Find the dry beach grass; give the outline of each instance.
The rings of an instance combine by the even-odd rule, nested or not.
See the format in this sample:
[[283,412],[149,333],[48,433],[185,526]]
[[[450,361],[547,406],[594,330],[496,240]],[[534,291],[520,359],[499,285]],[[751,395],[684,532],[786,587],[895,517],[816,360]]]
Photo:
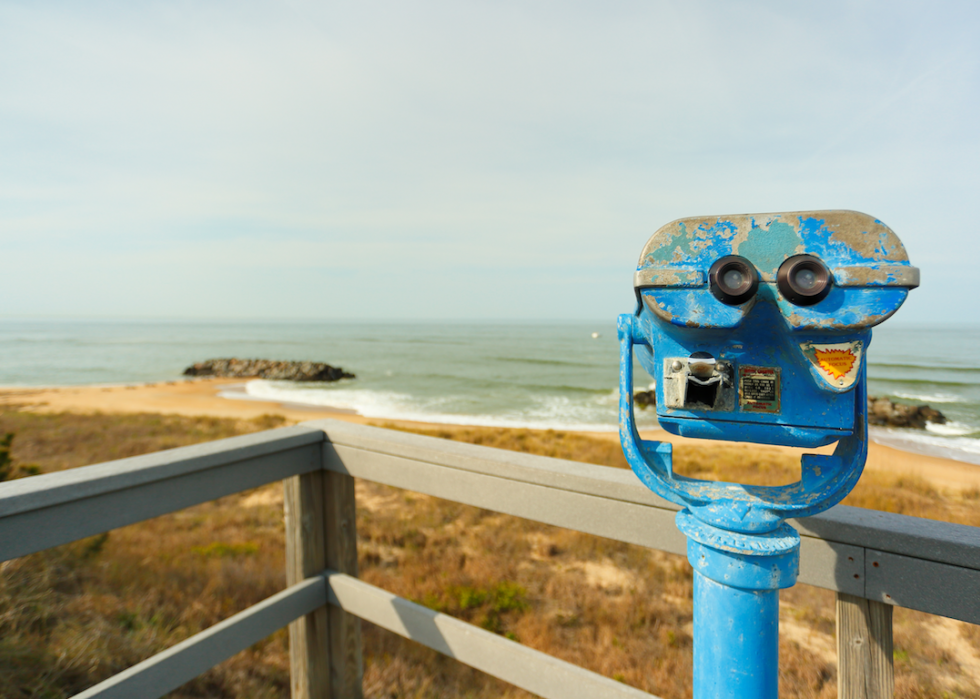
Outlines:
[[[668,699],[690,696],[691,573],[685,559],[366,482],[357,483],[360,571],[364,580]],[[275,484],[3,564],[0,570],[0,696],[13,698],[68,696],[274,593],[284,585],[281,485]],[[229,419],[132,414],[128,415],[40,413],[9,409],[0,414],[0,435],[13,432],[14,473],[48,472],[277,426],[283,418]],[[980,697],[980,634],[977,627],[904,610],[895,611],[897,697]],[[365,625],[365,685],[368,697],[408,699],[436,697],[523,697],[529,695],[381,630]],[[781,595],[781,697],[836,697],[833,594],[801,584]],[[950,489],[904,475],[868,472],[847,502],[851,504],[980,526],[980,493],[975,489]],[[285,632],[280,631],[173,693],[179,697],[288,697],[288,657]],[[576,434],[479,428],[415,428],[432,436],[624,468],[616,441]],[[678,469],[693,476],[736,478],[752,475],[755,482],[786,482],[796,469],[794,456],[781,451],[698,444],[676,446]]]

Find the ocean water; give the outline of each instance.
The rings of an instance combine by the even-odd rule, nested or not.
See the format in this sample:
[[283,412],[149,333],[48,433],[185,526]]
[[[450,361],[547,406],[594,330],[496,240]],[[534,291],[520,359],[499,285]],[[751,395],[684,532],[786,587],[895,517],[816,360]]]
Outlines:
[[980,465],[980,326],[921,327],[886,324],[875,329],[868,355],[868,388],[871,395],[887,396],[899,401],[917,404],[928,404],[942,412],[949,421],[943,425],[928,424],[926,431],[872,428],[872,436],[877,441],[912,451],[935,454]]
[[[299,384],[251,379],[225,393],[229,399],[264,399],[353,410],[369,417],[410,419],[444,423],[615,431],[617,424],[618,349],[613,318],[605,322],[555,323],[510,322],[506,323],[185,322],[0,321],[0,385],[39,386],[152,382],[179,378],[186,366],[206,358],[234,356],[325,361],[357,374],[357,378],[329,384]],[[873,439],[911,450],[980,463],[980,327],[914,327],[891,324],[876,329],[869,353],[869,392],[915,403],[928,403],[945,413],[951,422],[921,430],[873,429]],[[637,411],[640,427],[655,427],[654,411]],[[650,379],[637,368],[637,389],[647,388]]]

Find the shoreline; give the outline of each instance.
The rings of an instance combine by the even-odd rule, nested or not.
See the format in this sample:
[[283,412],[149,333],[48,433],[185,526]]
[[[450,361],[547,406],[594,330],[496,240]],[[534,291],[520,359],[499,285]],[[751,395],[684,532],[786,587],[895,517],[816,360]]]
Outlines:
[[[226,393],[243,386],[246,381],[240,378],[197,378],[140,384],[92,385],[52,387],[0,387],[0,407],[14,407],[31,412],[118,413],[153,413],[248,419],[270,414],[282,415],[288,424],[328,418],[369,425],[385,424],[447,430],[464,429],[470,425],[366,417],[348,409],[290,403],[251,398],[222,397]],[[980,466],[939,456],[911,452],[871,441],[865,469],[909,474],[939,486],[960,489],[980,487]],[[645,439],[670,442],[676,445],[707,444],[741,449],[772,450],[788,453],[831,453],[833,446],[807,450],[789,447],[688,439],[672,435],[661,429],[640,431]],[[574,432],[599,439],[618,441],[618,432],[554,428],[560,431]]]

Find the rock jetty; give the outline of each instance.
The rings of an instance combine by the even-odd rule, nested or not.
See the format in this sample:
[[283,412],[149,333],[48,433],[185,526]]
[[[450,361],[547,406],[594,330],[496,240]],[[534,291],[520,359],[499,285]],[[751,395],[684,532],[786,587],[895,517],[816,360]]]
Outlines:
[[[926,423],[945,424],[947,419],[941,412],[927,405],[913,405],[897,403],[886,397],[877,397],[871,396],[868,400],[868,421],[869,425],[921,429],[926,429]],[[656,406],[656,395],[654,390],[647,391],[635,391],[634,396],[634,404],[641,409]]]
[[634,391],[634,404],[641,409],[645,409],[648,407],[656,407],[656,394],[654,390],[649,390],[645,391]]
[[943,424],[947,422],[947,418],[939,411],[927,405],[912,405],[894,402],[888,398],[870,396],[868,410],[868,421],[870,425],[925,429],[926,423]]
[[355,378],[354,374],[349,373],[340,368],[319,362],[305,361],[281,361],[262,359],[250,359],[229,358],[225,359],[212,359],[193,364],[182,373],[187,376],[199,376],[245,378],[261,378],[265,379],[310,382],[329,382],[347,378]]

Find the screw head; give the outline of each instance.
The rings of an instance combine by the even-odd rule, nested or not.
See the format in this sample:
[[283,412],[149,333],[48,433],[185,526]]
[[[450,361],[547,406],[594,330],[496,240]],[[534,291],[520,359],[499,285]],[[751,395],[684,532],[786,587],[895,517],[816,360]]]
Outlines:
[[683,363],[679,360],[674,360],[671,365],[671,370],[674,372],[680,372],[683,368]]

